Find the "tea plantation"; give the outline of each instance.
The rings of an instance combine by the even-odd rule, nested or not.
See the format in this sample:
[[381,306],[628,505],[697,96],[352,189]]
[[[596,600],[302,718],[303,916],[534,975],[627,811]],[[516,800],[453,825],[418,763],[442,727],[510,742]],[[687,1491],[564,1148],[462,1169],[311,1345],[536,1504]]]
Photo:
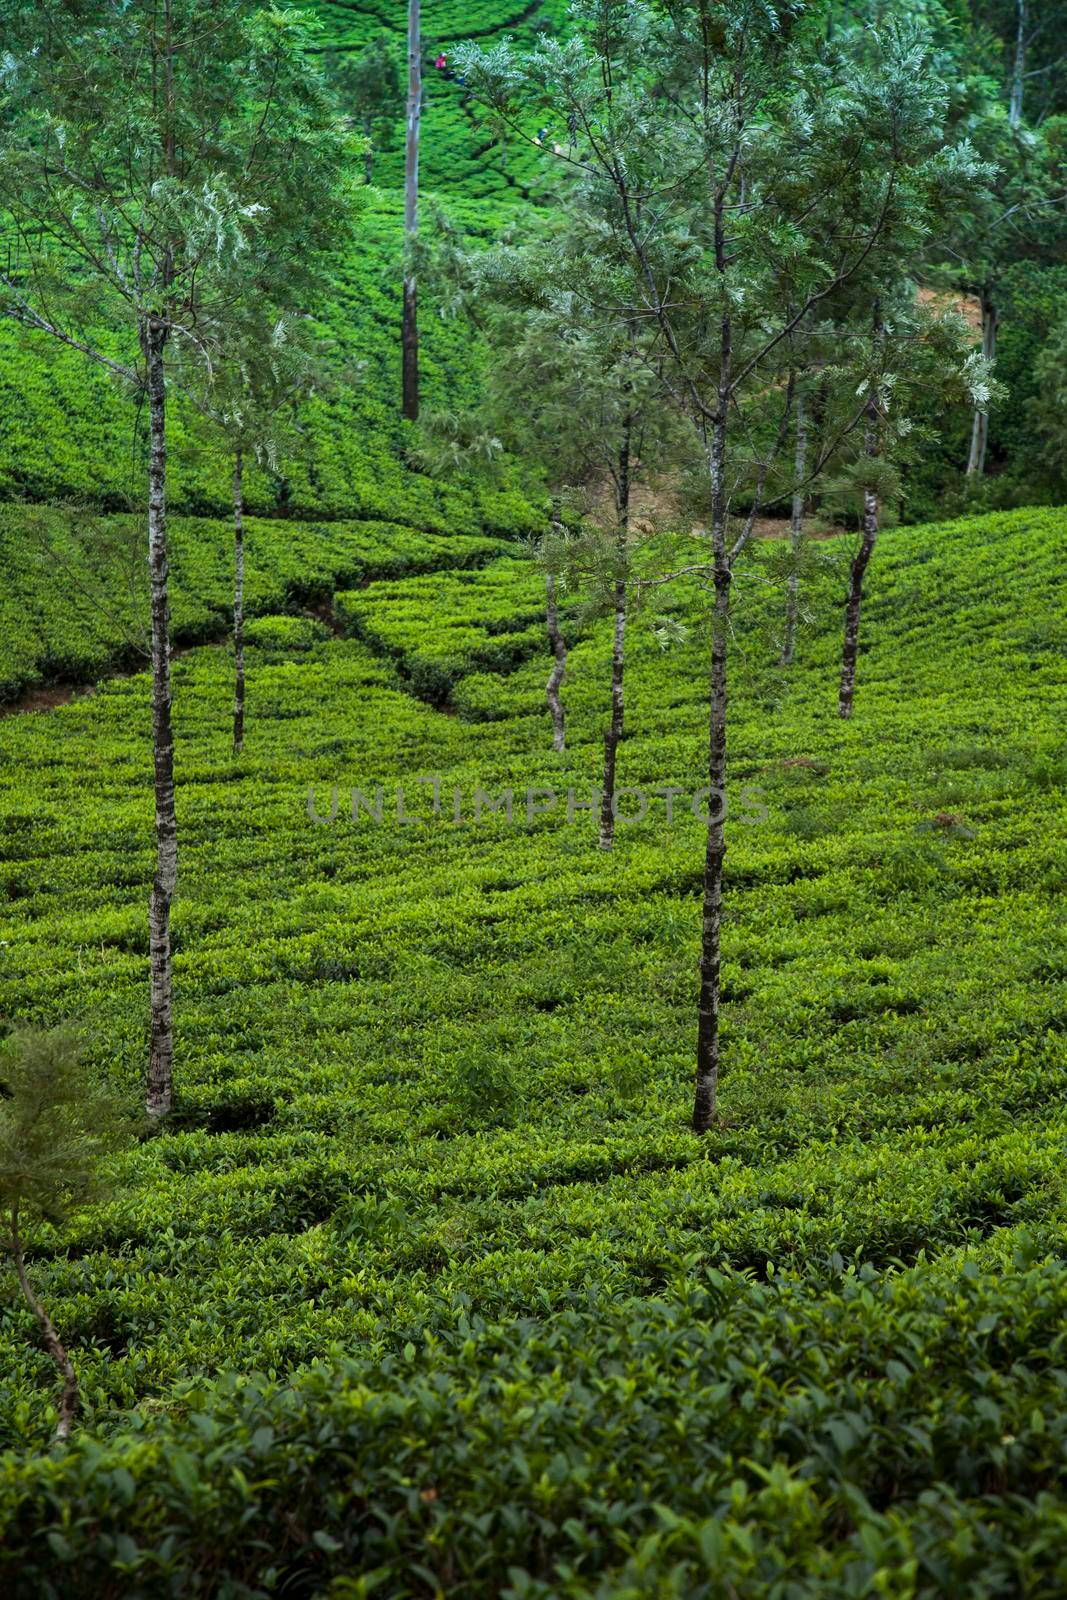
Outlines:
[[[247,716],[243,754],[234,755],[232,463],[177,391],[171,394],[168,492],[179,879],[173,911],[175,1110],[156,1126],[141,1121],[148,1039],[149,895],[156,864],[146,589],[144,409],[79,356],[0,319],[0,1026],[75,1024],[88,1073],[130,1111],[134,1133],[108,1164],[103,1202],[26,1228],[26,1266],[77,1368],[81,1404],[70,1443],[56,1448],[57,1371],[0,1241],[0,1595],[27,1600],[910,1600],[922,1596],[1061,1600],[1067,1581],[1067,509],[1020,509],[948,520],[932,476],[940,521],[884,530],[867,577],[854,719],[838,717],[837,678],[852,535],[814,540],[804,561],[796,665],[781,668],[782,547],[758,538],[734,569],[719,1116],[705,1137],[691,1131],[708,753],[709,596],[701,578],[661,588],[629,620],[615,849],[598,849],[596,799],[610,697],[612,627],[561,579],[567,749],[553,753],[544,577],[529,543],[544,531],[545,482],[528,462],[444,474],[400,413],[401,137],[383,140],[356,241],[313,313],[327,381],[301,409],[294,448],[272,468],[248,462],[245,531]],[[536,151],[500,139],[460,82],[429,64],[464,40],[533,39],[566,26],[566,0],[446,0],[424,7],[423,234],[489,247],[554,195]],[[486,353],[479,331],[452,317],[428,267],[419,294],[422,407],[462,413],[479,401]],[[335,61],[386,34],[402,56],[407,8],[393,0],[318,0],[315,50]],[[1014,463],[1010,497],[993,476],[950,503],[1014,504],[1025,469]],[[659,535],[641,561],[693,562],[691,537]],[[971,425],[958,399],[945,429]]]
[[[34,1238],[34,1273],[78,1362],[86,1414],[65,1455],[43,1454],[54,1420],[54,1372],[23,1308],[4,1298],[0,1494],[7,1593],[31,1595],[1060,1595],[1067,1580],[1065,1551],[1065,962],[1063,514],[1039,510],[888,533],[872,581],[857,719],[842,725],[832,698],[843,552],[827,544],[794,673],[770,666],[777,595],[762,581],[763,545],[740,572],[725,956],[725,1114],[706,1140],[687,1130],[703,828],[687,799],[701,785],[707,641],[696,596],[687,641],[666,653],[636,624],[621,782],[686,791],[671,807],[655,796],[604,857],[584,803],[597,780],[609,630],[570,622],[569,750],[552,755],[534,629],[539,579],[514,553],[427,575],[426,538],[406,578],[375,566],[321,621],[268,614],[250,628],[248,753],[229,753],[230,658],[224,647],[193,648],[175,664],[181,880],[176,912],[178,1108],[170,1125],[119,1159],[108,1204]],[[0,722],[4,920],[0,1012],[30,1019],[80,1018],[93,1064],[135,1102],[144,1072],[145,897],[152,866],[147,677],[134,675],[64,709]],[[287,581],[279,546],[257,580],[265,609]],[[512,787],[513,819],[473,804]]]

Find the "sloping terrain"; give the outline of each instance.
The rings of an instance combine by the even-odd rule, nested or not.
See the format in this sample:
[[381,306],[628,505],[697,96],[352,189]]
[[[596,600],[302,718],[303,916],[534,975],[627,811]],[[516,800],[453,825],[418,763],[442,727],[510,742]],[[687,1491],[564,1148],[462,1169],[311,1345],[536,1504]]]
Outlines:
[[[229,465],[175,403],[171,522],[180,878],[175,913],[177,1109],[117,1160],[107,1202],[30,1238],[29,1269],[78,1365],[85,1415],[65,1455],[50,1455],[55,1372],[22,1301],[0,1295],[0,1588],[16,1600],[301,1597],[478,1600],[1059,1596],[1067,1591],[1067,1201],[1064,1184],[1067,623],[1063,611],[1065,512],[1027,511],[886,532],[870,570],[855,721],[838,720],[834,690],[848,539],[820,542],[804,578],[805,623],[793,672],[774,667],[782,601],[768,544],[748,555],[735,581],[721,1121],[699,1141],[689,1130],[704,833],[708,644],[702,588],[658,593],[686,636],[663,650],[644,615],[629,630],[623,813],[613,854],[599,852],[592,810],[608,696],[610,636],[566,595],[568,750],[551,752],[542,579],[520,541],[538,526],[537,492],[517,468],[491,487],[421,471],[399,415],[400,146],[376,155],[377,194],[329,304],[314,307],[337,381],[302,417],[305,448],[276,475],[249,472],[247,750],[231,754]],[[149,686],[143,664],[143,416],[80,360],[0,329],[0,699],[122,671],[74,705],[0,720],[0,1018],[80,1024],[90,1064],[133,1106],[143,1099],[153,807]],[[458,84],[428,69],[422,167],[429,229],[434,195],[470,239],[492,241],[542,192],[531,153],[497,148]],[[421,345],[427,403],[462,407],[477,394],[479,351],[425,296]],[[448,3],[424,14],[425,49],[562,22],[563,4]],[[394,0],[321,1],[323,50],[355,51],[384,29],[402,46],[406,7]]]
[[[0,1494],[17,1594],[135,1594],[202,1593],[323,1592],[331,1574],[365,1572],[331,1594],[1057,1594],[1063,1589],[1064,1377],[1063,1187],[1065,960],[1063,515],[1042,510],[888,533],[873,568],[855,723],[837,720],[833,695],[843,551],[831,540],[809,582],[810,621],[792,675],[771,666],[777,605],[757,554],[739,576],[725,975],[724,1122],[702,1141],[688,1132],[703,829],[688,800],[702,783],[706,649],[699,595],[678,599],[689,641],[666,653],[635,623],[622,782],[685,791],[621,830],[614,855],[600,854],[586,801],[597,780],[610,639],[596,627],[571,652],[569,750],[553,756],[541,696],[546,657],[486,648],[531,628],[535,573],[509,556],[479,571],[372,582],[336,608],[357,639],[334,638],[293,618],[262,624],[251,654],[247,756],[228,752],[228,653],[193,649],[175,667],[182,884],[175,914],[179,1101],[174,1124],[123,1159],[110,1203],[35,1242],[33,1270],[79,1360],[88,1436],[62,1461],[5,1458]],[[5,893],[0,1012],[30,1018],[79,1017],[95,1061],[135,1099],[144,1059],[145,902],[151,868],[147,679],[133,676],[74,707],[0,723],[0,881]],[[53,1373],[24,1312],[5,1301],[1,1425],[10,1444],[48,1439]],[[430,607],[447,650],[435,665],[460,717],[417,698]],[[514,790],[512,819],[475,801]],[[236,1390],[226,1371],[269,1375]]]

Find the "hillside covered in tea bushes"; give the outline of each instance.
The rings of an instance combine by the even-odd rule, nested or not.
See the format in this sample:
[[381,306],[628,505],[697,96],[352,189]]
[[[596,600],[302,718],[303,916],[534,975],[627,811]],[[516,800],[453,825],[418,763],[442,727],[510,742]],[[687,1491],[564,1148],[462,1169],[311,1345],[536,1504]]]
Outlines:
[[[1067,269],[1029,242],[999,283],[999,382],[985,474],[963,481],[972,413],[960,395],[921,400],[866,580],[854,716],[838,715],[843,605],[857,548],[855,483],[830,487],[789,570],[784,522],[764,519],[732,568],[719,1113],[699,1138],[690,1126],[707,829],[712,584],[701,510],[633,520],[618,830],[610,853],[597,842],[614,634],[592,582],[557,573],[567,748],[552,746],[544,559],[552,451],[445,468],[400,411],[403,109],[374,152],[373,188],[312,316],[324,378],[275,465],[248,460],[243,548],[247,725],[235,754],[232,462],[176,385],[170,396],[167,486],[178,885],[173,905],[174,1109],[145,1121],[151,893],[158,866],[145,493],[149,427],[144,400],[68,350],[0,317],[0,1029],[75,1027],[85,1076],[120,1106],[126,1133],[96,1203],[25,1222],[25,1269],[75,1363],[81,1398],[70,1442],[57,1444],[57,1367],[9,1260],[10,1210],[0,1215],[0,1594],[23,1600],[864,1600],[1058,1600],[1067,1590],[1067,528],[1053,355]],[[544,155],[503,130],[435,60],[465,40],[526,46],[570,27],[566,0],[428,0],[423,9],[421,371],[424,414],[477,415],[493,355],[485,323],[456,313],[435,247],[492,248],[560,204]],[[402,59],[408,8],[394,0],[319,0],[313,50],[331,69],[385,36]],[[956,83],[993,82],[1005,9],[922,7],[944,34],[969,41]],[[1061,102],[1041,79],[1026,112],[1056,151]],[[633,458],[651,505],[682,506],[686,487]],[[796,661],[781,666],[786,571],[798,571]],[[0,1074],[0,1190],[12,1173],[3,1114],[15,1096]]]
[[[723,1121],[701,1142],[686,1129],[703,826],[687,802],[655,798],[605,857],[582,803],[596,782],[609,629],[575,625],[567,753],[550,752],[533,569],[512,555],[430,575],[378,577],[337,602],[334,627],[283,615],[250,631],[250,750],[237,762],[227,747],[228,654],[194,648],[175,665],[182,883],[175,922],[180,1103],[169,1126],[119,1160],[109,1203],[37,1239],[34,1270],[80,1363],[85,1428],[62,1459],[7,1454],[0,1483],[9,1593],[24,1595],[328,1592],[434,1595],[1059,1593],[1063,1586],[1064,1052],[1063,513],[1034,511],[889,533],[872,580],[861,711],[842,725],[831,696],[843,554],[831,540],[811,584],[812,619],[793,675],[768,664],[778,598],[762,579],[767,545],[740,571],[733,776],[738,804],[728,860]],[[32,1019],[79,1017],[93,1064],[136,1099],[143,1066],[144,901],[151,869],[146,677],[133,676],[72,707],[0,723],[4,927],[0,1011]],[[698,591],[678,602],[691,634],[666,654],[638,622],[620,780],[632,788],[700,788],[706,640]],[[7,1300],[0,1412],[7,1447],[46,1444],[53,1417],[51,1365]],[[474,819],[473,793],[512,786],[516,807]],[[382,820],[349,814],[350,789],[382,786]]]

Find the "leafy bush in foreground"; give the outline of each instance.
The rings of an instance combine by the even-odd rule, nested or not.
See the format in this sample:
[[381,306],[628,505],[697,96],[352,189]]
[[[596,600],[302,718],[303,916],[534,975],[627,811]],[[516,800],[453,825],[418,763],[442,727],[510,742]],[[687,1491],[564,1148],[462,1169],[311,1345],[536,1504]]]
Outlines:
[[891,1275],[826,1268],[815,1283],[779,1277],[762,1284],[719,1270],[694,1280],[680,1262],[668,1296],[610,1303],[580,1292],[554,1319],[492,1324],[457,1303],[451,1327],[379,1363],[335,1357],[285,1388],[260,1378],[188,1387],[175,1417],[155,1419],[103,1446],[85,1441],[61,1461],[38,1461],[0,1482],[0,1511],[12,1597],[299,1594],[505,1597],[710,1596],[1059,1595],[1067,1578],[1062,1501],[1067,1425],[1063,1374],[1067,1280],[1057,1264],[1017,1267],[1006,1261],[982,1272],[973,1263]]

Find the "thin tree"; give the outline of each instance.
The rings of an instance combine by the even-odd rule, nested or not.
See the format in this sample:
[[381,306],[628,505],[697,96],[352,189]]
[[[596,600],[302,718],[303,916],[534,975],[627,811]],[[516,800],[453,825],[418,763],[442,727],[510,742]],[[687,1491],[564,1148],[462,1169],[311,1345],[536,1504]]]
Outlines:
[[409,0],[407,45],[408,79],[406,120],[402,348],[402,412],[407,419],[416,420],[419,411],[418,336],[417,305],[417,253],[421,106],[422,102],[420,0]]
[[[210,370],[194,362],[186,378],[179,365],[178,380],[232,460],[233,555],[233,636],[234,656],[233,753],[242,754],[244,746],[246,673],[244,649],[245,469],[251,461],[276,472],[281,459],[296,448],[298,406],[320,383],[315,348],[307,317],[282,315],[259,294],[238,313],[236,306]],[[294,250],[299,247],[299,236],[293,239]]]
[[396,127],[404,105],[397,57],[391,38],[383,34],[369,43],[355,57],[330,51],[325,58],[326,71],[337,92],[342,105],[365,140],[363,155],[365,183],[373,182],[375,150],[391,149]]
[[22,1297],[33,1316],[62,1384],[55,1438],[60,1444],[69,1437],[79,1405],[79,1385],[73,1362],[40,1295],[34,1287],[26,1257],[25,1225],[35,1217],[56,1223],[101,1195],[101,1160],[121,1144],[124,1131],[113,1101],[93,1084],[82,1069],[76,1036],[66,1028],[48,1031],[24,1029],[11,1034],[0,1048],[0,1202],[5,1220],[6,1239]]
[[1062,113],[1065,107],[1063,66],[1067,59],[1067,8],[1061,0],[979,0],[971,0],[979,21],[987,26],[1002,40],[1006,66],[1009,118],[1012,128],[1022,127],[1027,119],[1035,127],[1049,114]]
[[[424,413],[421,423],[421,443],[413,454],[434,477],[450,472],[483,473],[491,478],[499,476],[503,465],[504,442],[497,428],[515,419],[509,406],[501,415],[490,401],[478,411],[463,414],[445,411]],[[560,583],[569,551],[569,537],[563,521],[563,483],[556,481],[548,500],[548,525],[537,544],[536,553],[544,569],[546,634],[553,661],[545,692],[553,730],[553,749],[560,753],[565,747],[566,718],[561,689],[566,672],[568,649],[560,618]],[[528,462],[535,458],[534,442],[524,428],[521,447]]]
[[[27,8],[18,0],[0,0],[0,29],[6,48],[0,128],[0,198],[13,247],[10,266],[0,276],[0,314],[83,353],[147,399],[151,433],[147,485],[152,657],[152,710],[156,859],[150,903],[150,1042],[146,1104],[155,1119],[170,1111],[173,1095],[172,973],[170,919],[178,866],[171,700],[167,503],[169,353],[176,343],[209,368],[242,288],[241,264],[271,257],[274,219],[303,215],[302,247],[290,264],[293,281],[318,253],[349,235],[346,167],[349,140],[310,56],[306,26],[296,11],[260,12],[246,0],[90,0],[75,8]],[[278,230],[283,249],[291,248],[292,230]]]
[[554,621],[556,575],[563,570],[573,585],[592,589],[593,609],[607,612],[613,618],[609,710],[605,728],[599,828],[599,847],[611,850],[615,837],[617,760],[625,728],[625,649],[631,563],[631,494],[636,479],[652,472],[665,477],[679,460],[679,421],[667,398],[654,337],[598,307],[602,292],[595,251],[604,218],[572,206],[566,190],[557,197],[560,219],[525,247],[506,246],[470,259],[470,295],[476,302],[489,347],[488,400],[497,430],[518,455],[539,461],[552,483],[555,521],[562,489],[604,488],[610,509],[603,529],[600,517],[588,519],[581,537],[551,538],[545,544],[548,629],[556,661],[545,692],[553,717],[555,749],[562,749],[563,717],[557,698],[566,651]]
[[847,720],[853,714],[864,585],[879,534],[884,504],[900,497],[900,464],[914,456],[924,439],[914,431],[914,412],[933,397],[948,407],[958,404],[979,405],[987,410],[999,391],[992,378],[991,364],[973,348],[964,317],[952,310],[937,309],[917,299],[913,284],[906,279],[893,286],[868,285],[873,298],[867,308],[860,293],[856,300],[856,315],[869,317],[869,333],[865,341],[858,327],[851,342],[851,361],[866,363],[857,386],[865,396],[861,452],[854,462],[844,463],[834,493],[844,493],[860,506],[860,538],[849,565],[837,713]]
[[[635,326],[657,328],[677,401],[694,423],[706,461],[713,605],[709,700],[708,790],[693,1127],[704,1132],[715,1118],[720,1057],[719,1025],[730,598],[736,563],[746,546],[770,467],[787,438],[792,396],[760,458],[743,527],[730,528],[737,441],[751,397],[784,380],[790,338],[877,253],[887,239],[913,242],[921,238],[929,213],[919,198],[974,178],[975,165],[967,152],[945,149],[941,131],[945,93],[932,77],[920,37],[890,29],[876,65],[849,59],[783,14],[750,0],[727,0],[710,15],[701,3],[672,5],[664,11],[614,0],[594,0],[582,8],[578,37],[545,43],[523,64],[506,44],[486,51],[466,46],[460,62],[468,83],[520,137],[535,117],[575,132],[560,155],[590,187],[614,196],[613,220],[602,245],[618,276],[612,299],[618,314]],[[861,426],[862,405],[843,426]]]
[[[565,713],[561,695],[561,688],[566,672],[568,654],[566,641],[559,622],[558,575],[552,562],[546,564],[545,580],[546,588],[546,629],[553,658],[553,665],[547,681],[545,691],[553,728],[553,749],[559,754],[565,749]],[[550,539],[558,548],[563,538],[561,495],[552,493],[550,514]]]
[[[867,383],[868,395],[864,423],[864,470],[862,476],[862,535],[859,547],[850,564],[837,714],[844,720],[852,716],[864,579],[879,533],[880,499],[876,468],[882,456],[882,437],[884,425],[883,392],[877,377],[872,376]],[[880,303],[876,300],[873,311],[875,353],[884,352],[885,326]]]
[[1029,11],[1028,0],[1016,0],[1017,19],[1015,48],[1013,58],[1009,107],[1009,123],[1014,129],[1022,122],[1027,49],[1029,42]]
[[[988,181],[974,190],[967,205],[940,219],[922,254],[922,278],[930,287],[967,296],[977,302],[980,320],[980,352],[987,363],[994,361],[1006,310],[1005,273],[1021,259],[1043,266],[1067,262],[1067,194],[1056,128],[1030,129],[990,88],[987,76],[977,73],[963,76],[952,118],[965,132],[988,169]],[[977,480],[986,472],[989,442],[989,410],[974,407],[965,476]]]
[[794,659],[799,610],[799,566],[803,545],[807,488],[806,479],[809,431],[808,403],[803,387],[798,387],[795,396],[794,430],[795,436],[794,461],[794,485],[791,496],[790,515],[790,546],[791,562],[786,581],[787,594],[782,646],[779,661],[781,666],[791,666]]

